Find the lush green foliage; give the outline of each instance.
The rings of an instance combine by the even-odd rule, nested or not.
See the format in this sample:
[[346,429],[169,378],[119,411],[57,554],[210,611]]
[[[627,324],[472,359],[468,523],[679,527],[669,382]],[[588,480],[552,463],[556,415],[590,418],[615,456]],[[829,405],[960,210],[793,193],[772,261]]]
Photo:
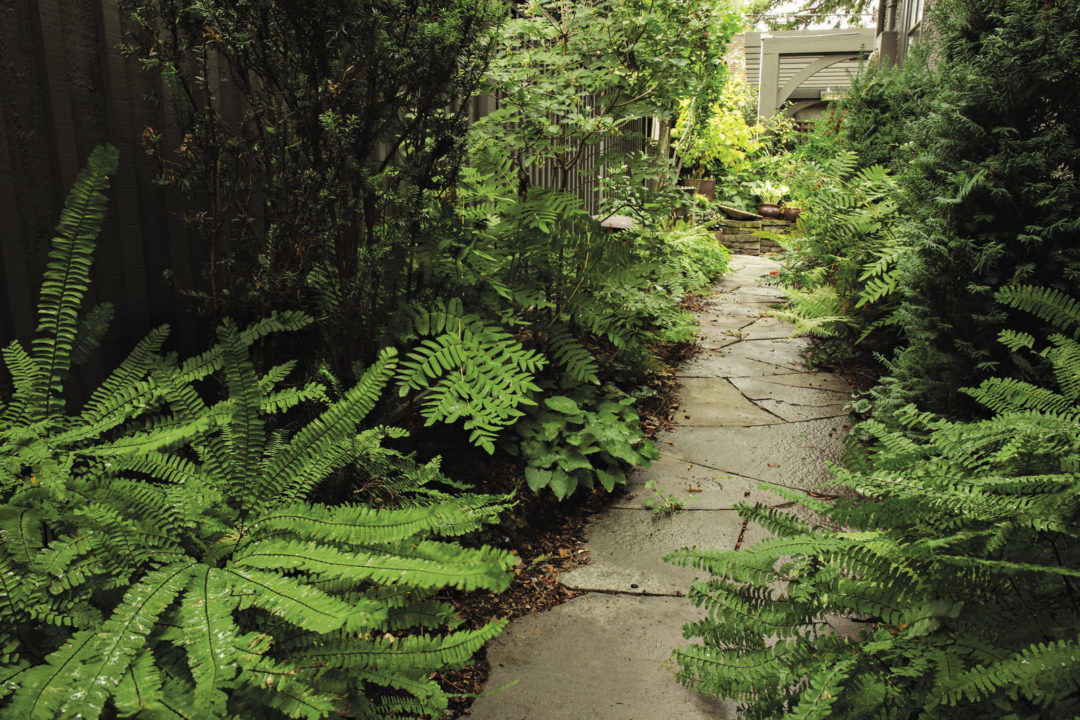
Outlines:
[[[269,419],[305,402],[327,402],[324,386],[282,387],[295,361],[257,374],[246,349],[263,334],[302,326],[310,320],[295,313],[272,317],[242,330],[228,321],[218,329],[218,345],[185,362],[159,352],[168,328],[151,332],[75,413],[68,413],[62,390],[75,356],[87,357],[101,334],[101,324],[77,321],[107,200],[102,192],[117,162],[115,149],[98,149],[75,184],[60,220],[41,290],[38,331],[29,353],[16,341],[2,351],[15,391],[0,408],[0,657],[3,668],[0,707],[5,716],[25,718],[96,717],[334,717],[441,716],[448,699],[430,673],[464,665],[478,648],[502,629],[499,621],[474,630],[455,630],[455,608],[432,597],[443,588],[502,590],[514,558],[502,551],[468,548],[446,539],[475,530],[506,508],[506,498],[445,495],[433,486],[441,479],[435,462],[422,466],[380,444],[405,432],[388,427],[359,428],[398,365],[394,350],[385,350],[355,384],[301,427],[275,429]],[[375,509],[362,504],[316,505],[306,499],[313,489],[353,465],[379,469],[415,498],[404,506]],[[199,391],[220,370],[226,396],[207,402]]]
[[[635,412],[627,406],[615,416],[601,408],[622,403],[614,386],[591,390],[613,376],[632,386],[653,363],[653,346],[663,342],[691,342],[697,327],[692,315],[678,306],[688,294],[700,291],[725,273],[729,256],[709,232],[699,227],[677,226],[669,230],[646,229],[615,234],[602,231],[577,197],[553,188],[531,188],[521,195],[511,161],[505,159],[465,170],[461,195],[461,224],[469,230],[459,250],[454,249],[436,272],[443,273],[448,285],[461,287],[469,302],[509,326],[518,325],[525,344],[544,354],[551,361],[530,380],[545,388],[540,406],[526,410],[534,401],[525,396],[512,412],[529,414],[515,425],[518,438],[505,446],[528,460],[526,482],[535,491],[549,486],[560,499],[578,488],[610,487],[625,480],[624,469],[647,459]],[[555,413],[549,402],[581,401],[586,414],[572,421]],[[565,433],[543,428],[558,421],[569,422]],[[507,385],[501,392],[508,403],[519,395]],[[511,339],[505,338],[515,357],[521,352]],[[569,467],[558,468],[558,461],[571,462]],[[496,365],[484,363],[491,373]]]
[[[1030,311],[1060,329],[1037,354],[1053,368],[1057,391],[1009,378],[988,380],[966,393],[996,414],[979,422],[951,422],[907,408],[900,417],[907,428],[924,434],[919,441],[874,421],[862,425],[874,443],[865,461],[838,473],[835,481],[862,496],[833,505],[770,487],[819,513],[828,526],[813,525],[776,509],[743,506],[739,514],[769,530],[775,537],[739,551],[682,550],[669,559],[708,572],[712,578],[695,582],[689,597],[708,614],[684,630],[702,643],[676,652],[680,680],[703,691],[739,700],[749,718],[969,718],[973,717],[1062,718],[1080,713],[1080,611],[1076,599],[1080,567],[1080,529],[1076,500],[1080,482],[1080,303],[1050,289],[1014,286],[997,293],[1008,306]],[[999,337],[1011,351],[1035,350],[1039,342],[1030,333],[1006,332]]]
[[633,397],[619,397],[615,388],[591,388],[586,386],[569,395],[552,395],[544,399],[543,406],[514,427],[521,439],[520,447],[510,447],[515,454],[519,452],[526,461],[525,475],[529,488],[536,492],[548,487],[560,500],[580,487],[591,489],[598,484],[608,491],[626,482],[626,469],[638,466],[648,466],[659,454],[650,440],[643,438],[639,425],[639,416],[632,406],[635,401]]
[[896,359],[884,409],[915,401],[925,409],[949,414],[977,411],[955,388],[997,374],[1014,375],[1027,369],[1012,352],[993,342],[1000,328],[1018,325],[1021,317],[993,301],[996,290],[1019,282],[1071,291],[1080,279],[1080,97],[1080,3],[1070,0],[1043,5],[1017,0],[941,0],[932,16],[936,56],[928,73],[930,85],[910,133],[909,162],[901,178],[906,208],[911,220],[906,229],[913,258],[901,284],[906,301],[902,309],[906,347]]
[[900,268],[907,250],[897,228],[901,220],[896,180],[881,165],[857,169],[858,156],[852,151],[837,150],[830,155],[821,155],[819,160],[793,157],[792,162],[800,188],[798,203],[804,210],[790,234],[769,233],[786,251],[783,277],[790,306],[776,315],[795,324],[797,333],[814,335],[821,339],[814,353],[833,362],[848,360],[860,349],[856,345],[871,337],[871,341],[860,346],[865,351],[886,349],[896,342],[895,327],[898,323]]
[[[511,17],[494,22],[502,6],[439,0],[394,0],[365,7],[337,0],[305,14],[282,2],[182,4],[156,0],[130,4],[141,23],[131,48],[147,65],[162,71],[181,100],[187,137],[179,157],[152,137],[170,180],[192,192],[196,225],[212,249],[212,298],[222,309],[256,316],[277,307],[302,308],[318,319],[309,333],[322,339],[317,356],[344,378],[373,359],[378,346],[397,346],[404,356],[395,376],[403,405],[389,410],[394,418],[415,412],[427,423],[459,424],[474,444],[493,452],[497,436],[543,398],[542,386],[615,380],[631,390],[655,364],[654,345],[693,339],[693,319],[677,307],[685,295],[722,273],[726,258],[684,232],[671,240],[659,231],[684,193],[656,180],[672,174],[668,158],[626,149],[643,139],[631,130],[653,115],[670,119],[682,98],[711,103],[725,78],[720,58],[737,22],[724,2],[534,2],[516,5]],[[570,178],[593,166],[609,209],[635,213],[649,232],[616,236],[602,231]],[[498,96],[498,109],[465,129],[466,97],[475,90]],[[244,99],[243,110],[226,107],[215,69],[217,61]]]
[[[487,91],[501,94],[500,108],[480,121],[475,131],[486,145],[494,144],[505,151],[522,182],[527,182],[529,170],[549,163],[556,175],[552,186],[570,191],[571,172],[596,151],[602,164],[622,166],[624,153],[620,148],[604,149],[605,142],[643,118],[657,117],[669,122],[677,112],[680,101],[691,99],[708,108],[719,94],[725,77],[722,59],[725,46],[737,29],[737,17],[725,2],[681,2],[677,0],[579,0],[575,2],[531,0],[522,4],[503,30],[500,52],[495,56],[487,77]],[[662,156],[652,174],[664,174],[668,158]],[[617,197],[615,203],[624,203],[631,198]]]
[[746,167],[749,157],[761,149],[762,143],[759,137],[765,130],[759,123],[746,117],[757,113],[752,103],[754,99],[741,75],[730,75],[717,101],[701,109],[695,99],[683,101],[673,132],[676,139],[677,155],[681,163],[691,169],[691,173],[699,177],[706,175],[721,176]]

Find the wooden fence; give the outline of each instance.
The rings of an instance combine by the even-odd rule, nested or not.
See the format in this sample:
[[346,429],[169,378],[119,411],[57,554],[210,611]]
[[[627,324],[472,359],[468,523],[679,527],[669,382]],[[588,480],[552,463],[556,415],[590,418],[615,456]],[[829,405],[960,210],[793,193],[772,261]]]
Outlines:
[[[49,244],[64,199],[79,169],[95,145],[109,141],[120,150],[120,169],[113,181],[109,211],[96,258],[90,303],[108,299],[116,305],[116,316],[105,347],[107,363],[157,324],[170,323],[175,346],[190,352],[204,343],[192,318],[192,305],[177,293],[169,277],[181,288],[199,287],[206,258],[182,220],[185,205],[180,197],[154,183],[155,169],[140,140],[147,127],[163,134],[164,146],[179,146],[179,136],[168,120],[173,114],[160,98],[166,96],[156,73],[147,72],[118,51],[125,19],[113,0],[0,0],[0,218],[0,344],[32,336],[37,292]],[[572,177],[571,186],[595,213],[600,201],[596,147]],[[604,150],[633,150],[645,147],[637,134],[610,140]],[[494,100],[485,98],[474,101],[473,116],[489,111]],[[536,170],[533,181],[545,184],[555,176],[550,167]],[[645,124],[637,122],[631,130],[640,133]]]

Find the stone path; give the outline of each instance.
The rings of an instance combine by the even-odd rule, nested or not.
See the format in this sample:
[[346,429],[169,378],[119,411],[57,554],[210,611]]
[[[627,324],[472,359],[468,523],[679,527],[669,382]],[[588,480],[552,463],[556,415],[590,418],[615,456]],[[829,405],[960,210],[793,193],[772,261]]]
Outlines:
[[[777,289],[760,285],[760,279],[779,265],[766,258],[739,255],[701,318],[702,352],[679,370],[681,389],[675,429],[657,439],[662,458],[629,478],[627,492],[589,522],[587,546],[591,563],[561,575],[564,585],[588,592],[547,612],[514,620],[487,651],[491,667],[488,690],[515,685],[474,702],[471,716],[477,720],[686,720],[735,718],[734,705],[695,694],[676,683],[669,660],[674,649],[684,643],[680,626],[699,617],[701,612],[682,597],[698,571],[664,564],[662,555],[684,546],[735,548],[762,539],[763,530],[744,526],[732,506],[742,501],[788,506],[784,499],[758,487],[763,481],[795,490],[810,490],[827,477],[824,461],[839,459],[848,422],[843,409],[851,390],[840,376],[806,371],[799,358],[808,341],[788,338],[792,327],[764,314],[783,294]],[[684,501],[686,511],[660,518],[644,507],[649,479]]]

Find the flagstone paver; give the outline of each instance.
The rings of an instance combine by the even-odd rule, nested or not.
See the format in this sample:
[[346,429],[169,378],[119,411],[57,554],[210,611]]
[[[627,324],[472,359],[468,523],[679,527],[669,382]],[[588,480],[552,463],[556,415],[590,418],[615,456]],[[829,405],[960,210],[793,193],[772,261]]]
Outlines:
[[[700,617],[700,611],[682,597],[697,571],[663,563],[662,555],[681,547],[743,548],[768,537],[762,528],[744,524],[733,509],[738,502],[761,502],[812,517],[776,493],[812,491],[830,477],[824,463],[840,459],[848,424],[845,408],[851,390],[839,375],[808,371],[801,360],[808,341],[789,337],[792,326],[768,315],[769,307],[784,298],[780,289],[761,283],[779,265],[766,257],[734,256],[732,268],[701,315],[701,352],[677,371],[681,386],[674,427],[656,439],[662,456],[652,466],[632,472],[625,491],[589,522],[587,546],[590,563],[561,575],[562,583],[587,593],[546,612],[514,620],[487,650],[491,668],[487,690],[517,683],[475,701],[471,716],[483,720],[669,720],[723,720],[736,717],[734,704],[690,693],[675,681],[669,656],[682,643],[681,626]],[[685,505],[681,513],[655,515],[643,503],[656,495],[645,484],[651,481]]]

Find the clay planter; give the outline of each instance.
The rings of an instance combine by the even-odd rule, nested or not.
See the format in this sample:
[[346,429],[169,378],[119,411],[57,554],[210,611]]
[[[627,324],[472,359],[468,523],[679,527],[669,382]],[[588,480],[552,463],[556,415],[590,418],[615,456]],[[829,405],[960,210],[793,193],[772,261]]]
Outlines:
[[764,217],[778,219],[782,217],[782,212],[779,206],[774,204],[763,204],[759,206],[758,213]]
[[786,207],[782,209],[782,216],[784,220],[791,222],[795,222],[802,211],[800,208],[790,207]]

